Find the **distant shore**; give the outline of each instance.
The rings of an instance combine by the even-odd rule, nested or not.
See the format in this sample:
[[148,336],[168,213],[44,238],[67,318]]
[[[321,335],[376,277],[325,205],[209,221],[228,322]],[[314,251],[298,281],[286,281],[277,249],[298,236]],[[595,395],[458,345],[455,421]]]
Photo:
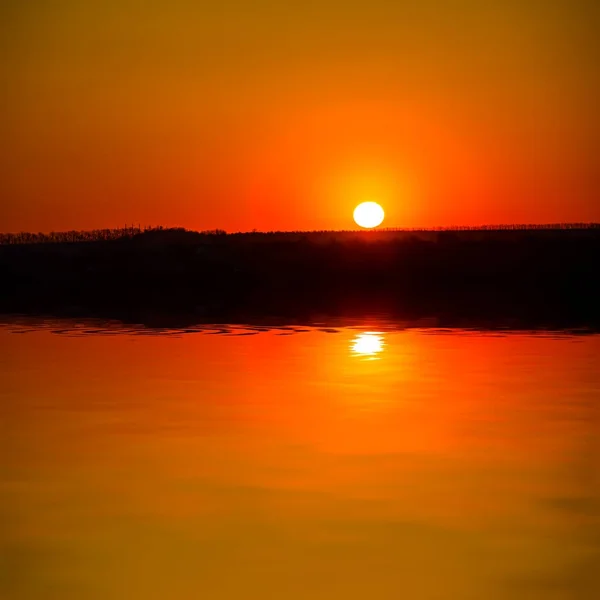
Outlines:
[[0,235],[0,313],[75,315],[115,318],[137,322],[159,318],[185,321],[270,316],[309,318],[311,314],[355,315],[383,312],[412,320],[434,317],[443,323],[476,322],[519,322],[536,326],[597,326],[600,321],[600,287],[599,280],[600,226],[587,224],[553,226],[516,226],[403,231],[289,232],[230,234],[219,231],[198,233],[179,229],[132,229],[58,233],[51,239],[24,233],[18,239]]

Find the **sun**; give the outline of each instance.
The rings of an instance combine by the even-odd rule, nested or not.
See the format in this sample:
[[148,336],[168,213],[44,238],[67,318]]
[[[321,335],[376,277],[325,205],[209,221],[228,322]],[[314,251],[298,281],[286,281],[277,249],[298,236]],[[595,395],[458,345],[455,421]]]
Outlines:
[[385,214],[383,208],[375,202],[363,202],[356,207],[353,214],[354,220],[360,227],[367,228],[373,228],[378,226],[383,222]]

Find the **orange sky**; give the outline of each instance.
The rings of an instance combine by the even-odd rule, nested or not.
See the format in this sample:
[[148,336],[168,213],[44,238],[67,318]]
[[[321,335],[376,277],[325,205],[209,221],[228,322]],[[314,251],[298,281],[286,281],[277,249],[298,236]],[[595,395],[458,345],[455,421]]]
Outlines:
[[254,229],[338,229],[352,227],[352,208],[362,200],[376,200],[387,210],[385,225],[402,227],[513,222],[600,221],[598,191],[599,90],[596,62],[600,7],[589,0],[422,0],[415,2],[324,0],[318,3],[227,0],[217,3],[146,0],[32,0],[26,3],[8,0],[0,7],[0,74],[7,90],[2,103],[0,159],[0,231],[84,229],[135,223],[233,231]]

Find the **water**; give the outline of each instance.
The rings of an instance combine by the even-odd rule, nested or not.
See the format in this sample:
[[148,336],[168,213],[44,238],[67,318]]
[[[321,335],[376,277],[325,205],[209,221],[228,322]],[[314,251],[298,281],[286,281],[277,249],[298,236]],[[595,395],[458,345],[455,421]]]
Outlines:
[[206,326],[183,331],[125,329],[116,324],[12,323],[0,328],[0,409],[2,436],[0,507],[1,528],[0,597],[10,599],[291,599],[461,600],[502,599],[597,599],[600,589],[600,336],[551,333],[484,333],[471,331],[403,330],[395,323],[372,321],[308,327]]

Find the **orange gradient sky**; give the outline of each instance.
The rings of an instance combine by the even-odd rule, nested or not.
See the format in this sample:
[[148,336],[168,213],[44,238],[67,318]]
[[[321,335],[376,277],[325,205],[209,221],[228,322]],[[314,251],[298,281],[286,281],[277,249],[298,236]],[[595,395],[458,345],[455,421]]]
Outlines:
[[5,91],[2,104],[0,159],[0,231],[86,229],[134,224],[233,230],[341,229],[354,227],[351,210],[361,201],[374,200],[385,206],[387,226],[402,227],[514,222],[600,221],[598,192],[599,88],[596,63],[600,6],[588,0],[458,0],[383,1],[325,0],[317,3],[228,0],[218,2],[135,0],[31,0],[25,3],[7,0],[0,6],[0,69]]

